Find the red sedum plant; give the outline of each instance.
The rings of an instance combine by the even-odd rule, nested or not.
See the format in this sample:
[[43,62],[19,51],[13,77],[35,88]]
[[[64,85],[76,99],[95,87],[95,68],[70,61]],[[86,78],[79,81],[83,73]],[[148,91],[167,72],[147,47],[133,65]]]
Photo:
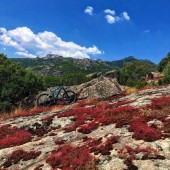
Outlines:
[[20,145],[28,142],[31,141],[32,138],[30,133],[27,131],[22,130],[17,127],[10,127],[10,125],[5,125],[0,127],[0,149],[14,146]]
[[133,137],[134,138],[138,140],[143,139],[145,141],[152,142],[150,141],[155,141],[159,139],[161,139],[162,135],[161,131],[155,128],[151,127],[148,126],[147,123],[144,118],[139,117],[135,117],[135,119],[134,117],[130,124],[129,130],[134,132]]
[[140,159],[144,160],[149,159],[165,159],[165,157],[160,155],[159,156],[158,150],[155,149],[148,146],[146,147],[139,147],[139,146],[135,148],[134,148],[130,146],[127,145],[125,146],[119,150],[118,149],[118,154],[120,158],[124,159],[124,163],[127,165],[128,169],[132,169],[137,170],[138,168],[134,165],[133,164],[133,160]]
[[23,160],[21,161],[26,161],[31,159],[35,159],[37,157],[42,153],[39,151],[38,152],[34,151],[27,152],[21,149],[19,150],[17,150],[12,153],[7,159],[3,165],[6,169],[7,168],[14,164],[16,164],[20,161]]
[[[56,150],[52,151],[51,155],[47,158],[46,162],[51,165],[52,168],[55,169],[59,168],[62,169],[66,170],[84,169],[88,167],[90,168],[92,162],[94,163],[95,161],[94,157],[91,154],[90,156],[89,150],[85,147],[75,147],[71,145],[65,145]],[[94,166],[96,165],[92,165]]]
[[152,99],[152,102],[150,106],[148,106],[152,109],[161,109],[167,106],[170,106],[170,97],[159,97],[161,98],[156,98]]
[[94,130],[98,128],[99,124],[94,121],[92,122],[91,122],[85,125],[79,126],[81,127],[77,130],[80,132],[84,134],[88,134],[92,132]]

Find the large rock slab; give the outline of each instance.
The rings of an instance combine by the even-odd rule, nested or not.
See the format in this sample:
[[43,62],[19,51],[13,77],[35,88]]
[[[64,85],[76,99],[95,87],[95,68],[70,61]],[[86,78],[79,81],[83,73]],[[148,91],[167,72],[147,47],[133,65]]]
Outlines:
[[121,91],[122,93],[122,89],[118,82],[116,78],[112,78],[103,76],[101,76],[88,82],[83,84],[69,87],[70,90],[72,90],[77,93],[79,99],[90,98],[104,98],[112,96],[120,93]]

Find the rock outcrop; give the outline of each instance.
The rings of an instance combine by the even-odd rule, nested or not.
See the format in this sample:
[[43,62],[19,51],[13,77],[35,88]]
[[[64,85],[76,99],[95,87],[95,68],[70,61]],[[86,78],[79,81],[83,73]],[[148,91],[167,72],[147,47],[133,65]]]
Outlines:
[[100,76],[100,77],[94,79],[86,83],[82,83],[84,84],[69,87],[70,90],[72,90],[77,93],[79,99],[92,98],[104,98],[112,96],[118,94],[122,92],[122,89],[118,82],[116,78],[112,78],[104,76]]
[[[114,71],[106,73],[103,77],[100,73],[97,72],[90,75],[88,75],[95,78],[90,81],[79,85],[70,86],[66,87],[68,89],[66,90],[71,90],[75,92],[77,95],[78,99],[84,99],[89,98],[87,99],[94,98],[104,98],[108,97],[121,93],[123,89],[118,83],[116,78],[114,78],[115,73]],[[38,96],[32,95],[31,95],[22,100],[19,105],[21,108],[28,109],[34,106],[36,102],[36,97]],[[55,86],[54,88],[56,88]]]
[[104,77],[113,78],[111,79],[116,78],[118,77],[118,71],[117,70],[113,70],[111,71],[110,71],[104,74]]

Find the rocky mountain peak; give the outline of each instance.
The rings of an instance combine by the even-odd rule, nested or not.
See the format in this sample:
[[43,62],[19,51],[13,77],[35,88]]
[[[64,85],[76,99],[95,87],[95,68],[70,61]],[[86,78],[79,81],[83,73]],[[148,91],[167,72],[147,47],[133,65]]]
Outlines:
[[42,58],[45,59],[50,59],[63,58],[62,56],[55,54],[48,54],[44,57]]

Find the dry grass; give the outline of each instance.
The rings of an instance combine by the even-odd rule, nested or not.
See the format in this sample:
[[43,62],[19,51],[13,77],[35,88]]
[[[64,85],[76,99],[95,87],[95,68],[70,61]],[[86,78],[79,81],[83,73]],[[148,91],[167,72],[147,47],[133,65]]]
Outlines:
[[62,110],[64,106],[60,105],[56,106],[53,106],[44,108],[38,107],[36,107],[36,106],[28,110],[24,110],[20,108],[15,109],[15,110],[10,113],[4,113],[0,114],[0,120],[6,120],[6,119],[18,117],[23,116],[29,116],[39,114],[43,112],[51,111],[55,112],[53,111],[58,111]]
[[126,95],[133,94],[138,92],[138,89],[134,88],[126,87],[124,90],[124,92]]
[[125,87],[124,89],[124,93],[127,95],[133,94],[143,90],[154,89],[158,87],[156,86],[146,85],[146,86],[139,89],[130,87]]

